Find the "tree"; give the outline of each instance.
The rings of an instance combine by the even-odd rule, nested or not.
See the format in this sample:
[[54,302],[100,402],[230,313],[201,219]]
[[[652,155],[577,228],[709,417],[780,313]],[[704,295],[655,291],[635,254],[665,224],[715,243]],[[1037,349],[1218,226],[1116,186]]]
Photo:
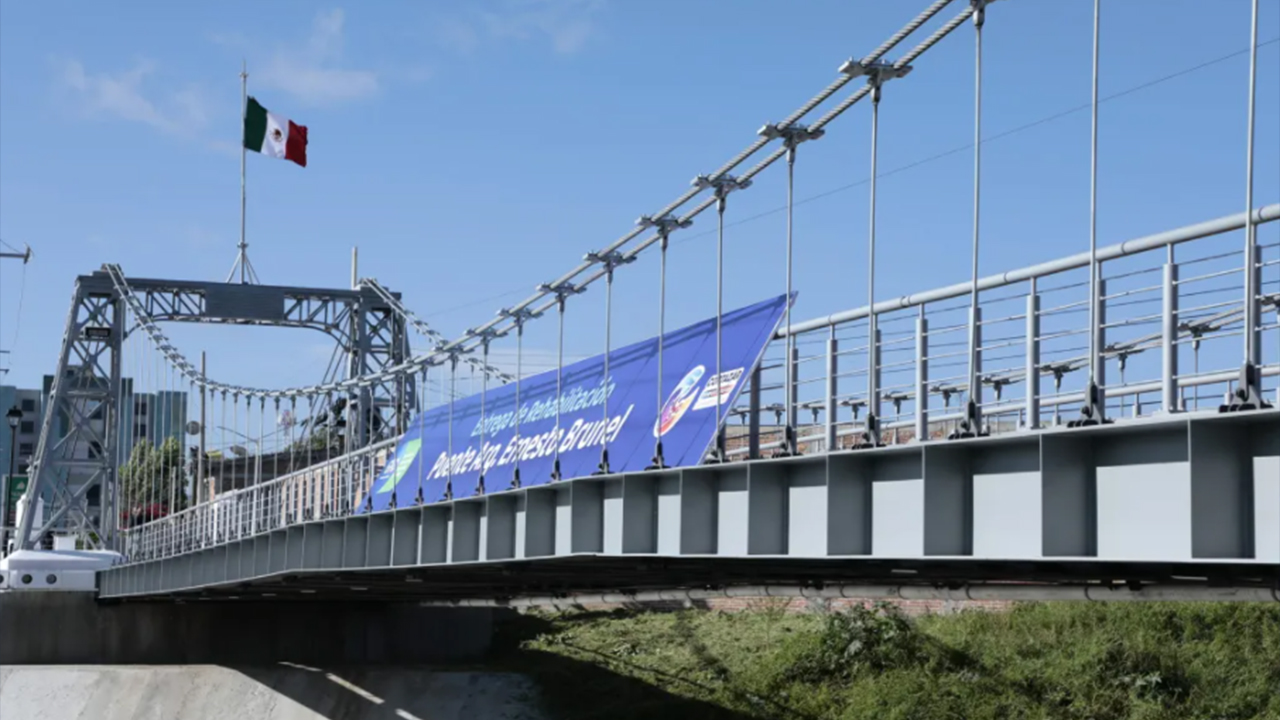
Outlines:
[[145,438],[135,445],[127,463],[119,468],[118,478],[121,495],[121,510],[129,512],[154,505],[164,506],[170,513],[186,508],[187,502],[186,476],[183,462],[181,445],[177,439],[169,437],[158,448]]

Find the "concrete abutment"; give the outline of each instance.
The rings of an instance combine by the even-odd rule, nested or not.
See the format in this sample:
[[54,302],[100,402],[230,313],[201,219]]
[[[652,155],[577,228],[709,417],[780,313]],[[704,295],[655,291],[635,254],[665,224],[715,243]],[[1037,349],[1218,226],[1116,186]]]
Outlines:
[[289,662],[307,665],[385,665],[465,663],[483,659],[489,649],[497,610],[485,608],[434,608],[405,604],[342,602],[215,602],[101,603],[90,593],[0,592],[0,665],[53,664],[254,664]]

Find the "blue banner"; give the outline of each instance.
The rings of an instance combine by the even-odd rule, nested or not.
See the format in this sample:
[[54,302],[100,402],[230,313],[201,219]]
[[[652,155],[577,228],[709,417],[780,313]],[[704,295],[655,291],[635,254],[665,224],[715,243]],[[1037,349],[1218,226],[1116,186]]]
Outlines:
[[425,504],[477,495],[484,477],[484,491],[494,492],[511,488],[517,466],[522,488],[550,483],[557,456],[562,480],[598,473],[602,449],[607,446],[610,472],[640,472],[652,463],[657,437],[662,437],[665,464],[673,468],[699,464],[715,439],[717,400],[725,417],[759,362],[784,313],[785,295],[724,314],[722,323],[720,376],[716,377],[716,322],[715,317],[666,334],[663,341],[662,404],[659,412],[657,337],[611,351],[608,356],[608,377],[606,382],[604,354],[563,367],[559,396],[560,418],[557,426],[557,372],[553,370],[520,381],[517,413],[517,383],[508,384],[420,413],[400,440],[395,454],[372,484],[372,510],[411,506],[419,496]]

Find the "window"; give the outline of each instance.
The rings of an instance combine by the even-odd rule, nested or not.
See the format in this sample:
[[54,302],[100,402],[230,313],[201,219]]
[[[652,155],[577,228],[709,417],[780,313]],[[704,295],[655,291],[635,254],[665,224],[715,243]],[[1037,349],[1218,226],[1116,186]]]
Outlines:
[[22,434],[31,434],[35,432],[35,425],[34,421],[21,421],[19,432]]
[[32,443],[21,443],[19,446],[19,456],[30,457],[34,452],[34,447]]
[[102,405],[99,405],[93,412],[91,415],[91,420],[102,420],[104,416],[104,409]]
[[90,441],[88,452],[90,459],[99,459],[102,455],[102,448],[100,443],[96,441]]
[[29,469],[29,465],[24,462],[23,463],[19,463],[17,471],[20,474],[26,474]]
[[21,409],[24,413],[27,412],[35,412],[35,403],[34,399],[27,398],[21,401]]
[[147,402],[140,400],[134,402],[134,411],[136,415],[143,416],[147,415]]

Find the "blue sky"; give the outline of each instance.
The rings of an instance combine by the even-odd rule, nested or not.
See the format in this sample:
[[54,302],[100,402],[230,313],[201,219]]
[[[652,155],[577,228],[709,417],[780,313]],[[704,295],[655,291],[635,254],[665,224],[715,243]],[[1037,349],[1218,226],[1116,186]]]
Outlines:
[[[422,317],[450,335],[478,324],[629,230],[636,216],[657,209],[750,142],[761,124],[782,118],[836,77],[841,61],[870,51],[926,3],[807,1],[782,12],[777,2],[550,0],[337,4],[91,2],[4,3],[0,16],[0,240],[37,251],[30,266],[0,262],[0,347],[11,350],[5,383],[32,386],[54,366],[74,277],[115,261],[131,276],[222,280],[233,262],[238,229],[239,68],[247,59],[250,90],[265,106],[310,128],[309,167],[249,155],[249,253],[264,283],[343,287],[349,280],[350,247],[360,246],[361,272],[397,289]],[[1105,244],[1243,210],[1249,2],[1223,0],[1210,12],[1192,0],[1110,0],[1104,4],[1101,95],[1108,96],[1237,52],[1226,60],[1104,103],[1100,120],[1099,238]],[[990,142],[984,149],[983,273],[1011,269],[1088,249],[1089,114],[1078,111]],[[800,149],[796,197],[824,196],[796,209],[798,319],[864,304],[869,104],[860,104],[832,125],[826,138]],[[984,132],[989,137],[1088,103],[1092,2],[1013,0],[991,6],[986,30]],[[961,150],[881,180],[878,295],[887,297],[967,279],[971,224],[972,152]],[[972,140],[972,30],[967,25],[916,62],[914,74],[887,87],[881,110],[881,169],[888,171],[967,146]],[[208,349],[214,378],[262,386],[295,386],[317,381],[329,354],[320,336],[296,332],[179,327],[171,333],[190,357]],[[739,306],[782,291],[783,215],[774,213],[729,228],[726,303]],[[1280,201],[1280,8],[1279,0],[1264,0],[1260,36],[1256,203]],[[706,213],[672,250],[672,326],[714,314],[714,216]],[[651,258],[619,271],[615,301],[630,321],[614,332],[618,344],[652,335],[657,263]],[[780,165],[729,202],[731,222],[777,209],[786,197]],[[602,344],[600,292],[570,309],[569,355],[595,354]],[[555,346],[550,322],[527,340],[544,358]],[[1263,240],[1280,236],[1279,223],[1263,230]]]

